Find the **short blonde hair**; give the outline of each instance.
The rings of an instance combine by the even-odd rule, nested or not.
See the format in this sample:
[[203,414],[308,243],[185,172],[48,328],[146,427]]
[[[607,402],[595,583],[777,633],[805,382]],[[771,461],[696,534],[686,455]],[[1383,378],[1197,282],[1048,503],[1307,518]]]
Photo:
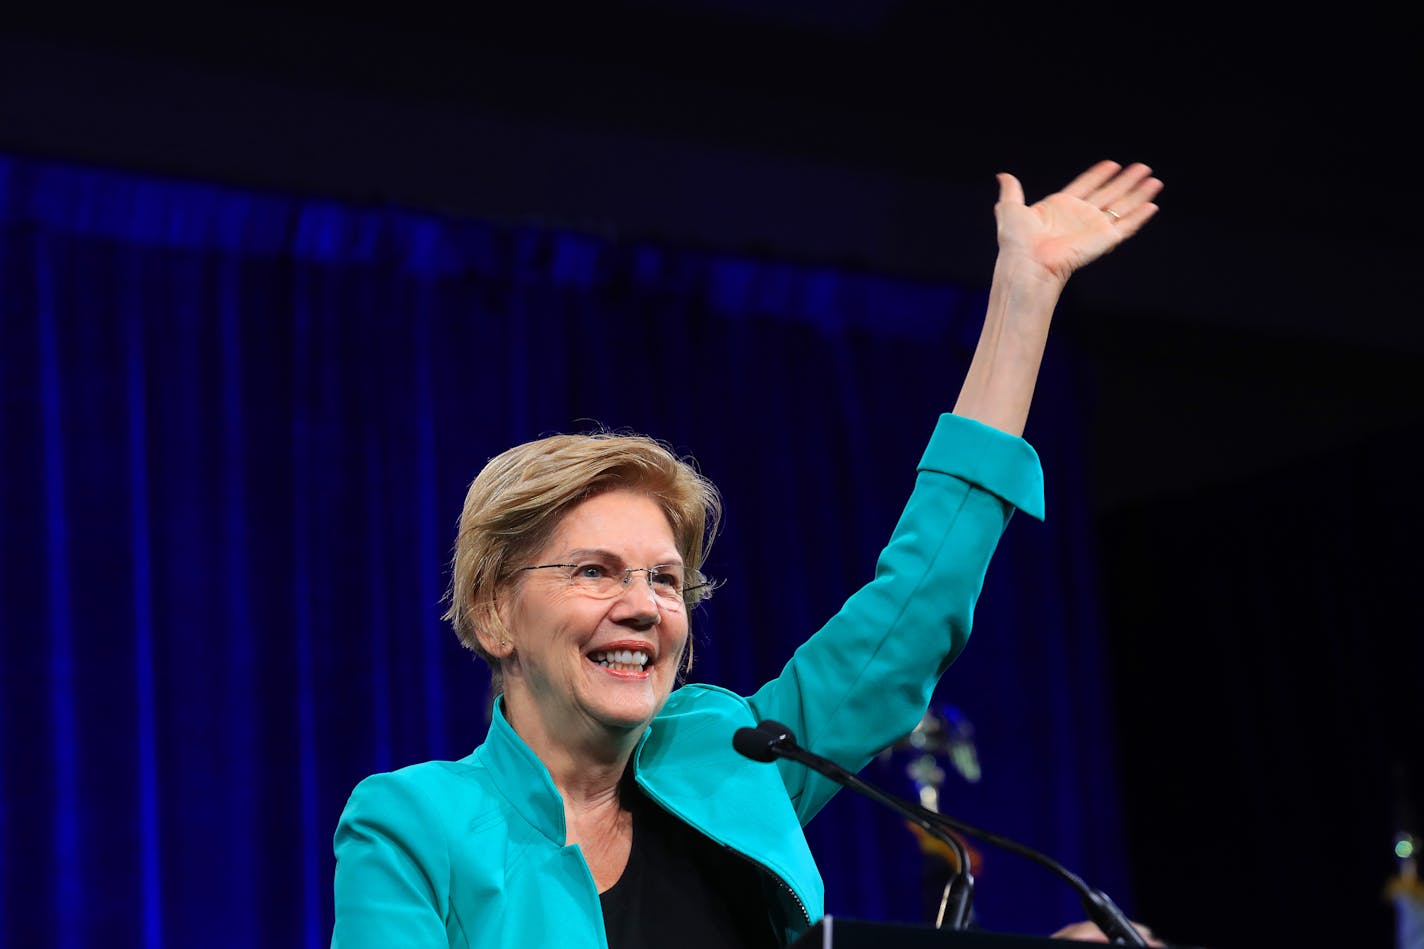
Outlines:
[[[470,484],[459,521],[445,615],[462,644],[480,656],[492,669],[492,695],[502,691],[500,661],[481,644],[480,631],[504,641],[508,633],[496,609],[500,595],[510,590],[518,572],[547,541],[567,511],[592,496],[615,489],[630,489],[650,496],[666,514],[686,569],[688,610],[709,596],[715,586],[700,572],[721,522],[721,500],[717,487],[697,470],[694,460],[677,456],[663,443],[643,435],[599,431],[587,434],[557,435],[521,444],[491,459]],[[685,668],[691,668],[692,648],[689,636]]]

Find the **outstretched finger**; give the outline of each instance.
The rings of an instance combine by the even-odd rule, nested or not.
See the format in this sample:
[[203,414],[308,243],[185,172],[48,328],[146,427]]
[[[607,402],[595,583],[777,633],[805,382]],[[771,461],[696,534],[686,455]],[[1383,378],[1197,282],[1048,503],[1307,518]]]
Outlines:
[[[1161,182],[1151,177],[1151,167],[1141,163],[1133,163],[1103,183],[1084,198],[1103,209],[1114,208],[1120,213],[1125,214],[1141,203],[1151,198],[1161,186]],[[1150,185],[1155,182],[1155,188]]]
[[1120,171],[1122,166],[1117,162],[1106,160],[1097,163],[1071,181],[1067,186],[1062,189],[1062,193],[1075,198],[1085,199]]
[[[1115,197],[1110,194],[1095,194],[1089,199],[1100,204],[1102,211],[1111,218],[1122,236],[1128,236],[1142,226],[1150,216],[1156,212],[1156,205],[1151,202],[1164,187],[1160,179],[1148,176],[1141,178],[1125,193]],[[1145,215],[1138,213],[1144,209],[1148,209]]]

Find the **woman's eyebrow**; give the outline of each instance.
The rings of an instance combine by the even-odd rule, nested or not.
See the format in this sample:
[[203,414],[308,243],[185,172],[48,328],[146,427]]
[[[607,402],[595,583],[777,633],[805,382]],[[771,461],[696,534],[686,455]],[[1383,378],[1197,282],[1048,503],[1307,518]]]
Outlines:
[[581,558],[587,558],[613,560],[622,562],[622,558],[611,551],[603,548],[578,548],[570,551],[566,556],[576,559]]
[[[574,560],[582,558],[608,560],[626,566],[628,562],[620,555],[604,548],[578,548],[569,551],[566,556]],[[681,556],[674,554],[669,557],[661,559],[649,566],[684,566]]]

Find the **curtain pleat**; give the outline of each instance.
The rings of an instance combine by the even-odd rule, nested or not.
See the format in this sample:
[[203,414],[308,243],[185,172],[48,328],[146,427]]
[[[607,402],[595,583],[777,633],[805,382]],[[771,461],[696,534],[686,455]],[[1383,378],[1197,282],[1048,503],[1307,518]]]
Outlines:
[[154,948],[163,944],[162,826],[158,776],[157,691],[155,672],[155,628],[153,594],[153,544],[150,531],[152,499],[148,465],[149,448],[146,350],[142,309],[138,301],[143,300],[139,262],[133,253],[124,253],[121,265],[121,306],[125,337],[128,430],[129,510],[130,515],[134,646],[133,683],[136,712],[133,777],[137,786],[138,802],[136,828],[141,893],[139,902],[141,945]]

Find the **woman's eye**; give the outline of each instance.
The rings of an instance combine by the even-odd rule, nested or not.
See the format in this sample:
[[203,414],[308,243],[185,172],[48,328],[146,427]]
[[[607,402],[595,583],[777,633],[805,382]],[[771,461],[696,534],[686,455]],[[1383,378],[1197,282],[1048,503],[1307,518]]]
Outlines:
[[603,565],[592,563],[576,565],[574,576],[584,579],[598,579],[609,575],[607,570]]
[[681,585],[681,577],[676,573],[664,571],[659,571],[653,575],[653,582],[656,584],[670,587],[677,590]]

